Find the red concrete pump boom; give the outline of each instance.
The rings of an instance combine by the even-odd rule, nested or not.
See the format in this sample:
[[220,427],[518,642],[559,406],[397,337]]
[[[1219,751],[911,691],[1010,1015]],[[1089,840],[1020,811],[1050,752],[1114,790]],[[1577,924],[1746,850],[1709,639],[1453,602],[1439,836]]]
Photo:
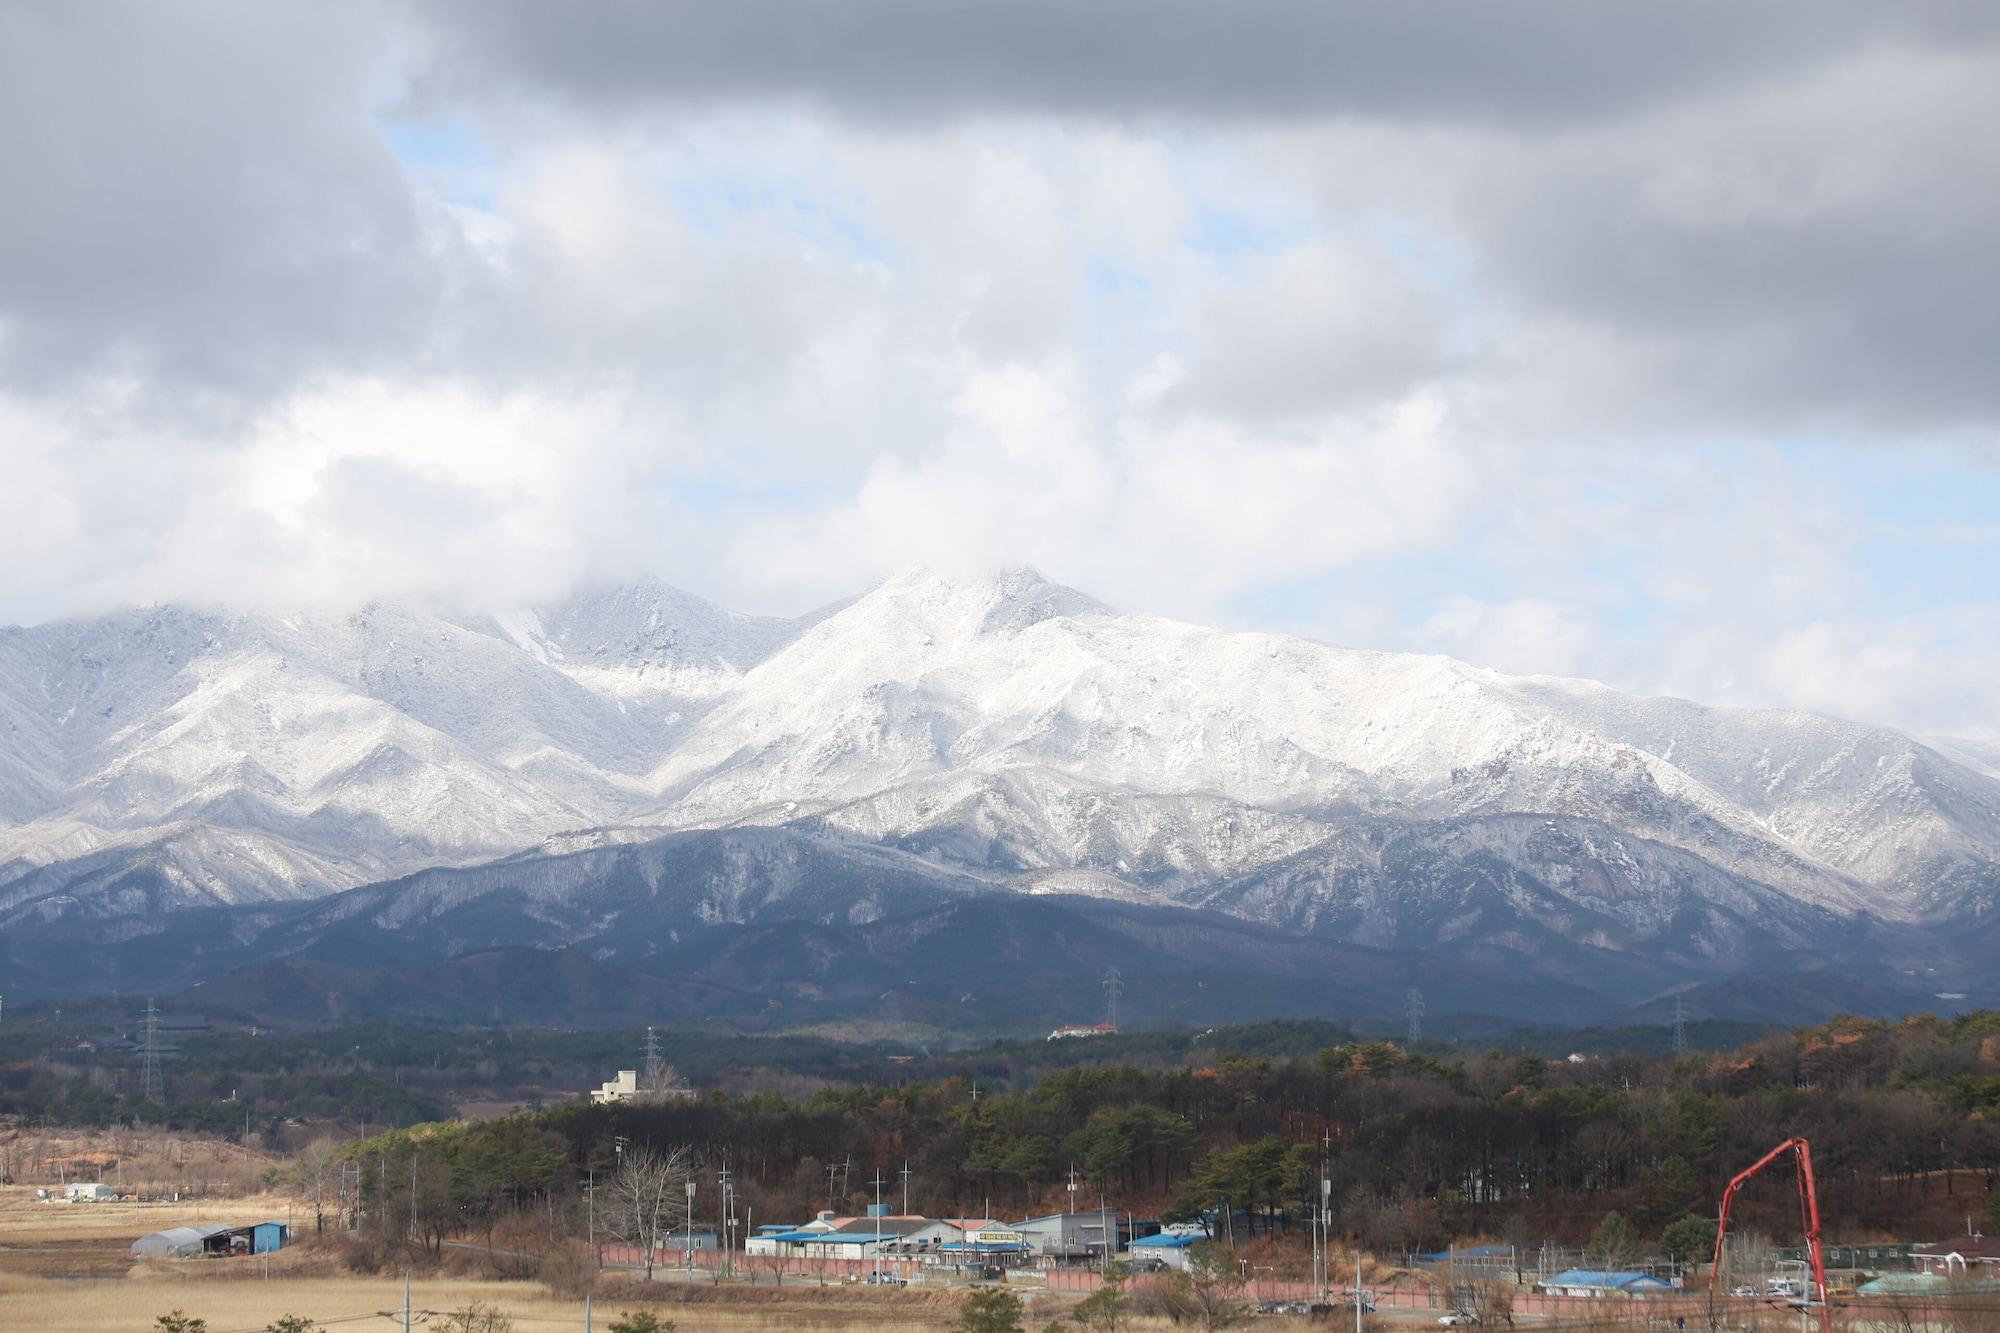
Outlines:
[[1722,1196],[1714,1260],[1711,1272],[1711,1289],[1720,1280],[1730,1209],[1735,1195],[1748,1180],[1788,1152],[1796,1156],[1799,1198],[1814,1286],[1809,1301],[1817,1305],[1822,1333],[1831,1333],[1832,1325],[1824,1263],[1819,1212],[1809,1143],[1805,1138],[1793,1137],[1780,1144],[1732,1179]]

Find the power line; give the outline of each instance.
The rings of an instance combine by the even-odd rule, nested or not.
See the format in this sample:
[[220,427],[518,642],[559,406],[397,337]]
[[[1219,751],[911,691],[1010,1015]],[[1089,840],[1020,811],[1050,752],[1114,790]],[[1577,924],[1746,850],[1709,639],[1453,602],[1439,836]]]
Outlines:
[[1115,966],[1108,969],[1102,984],[1106,999],[1107,1025],[1115,1033],[1118,1027],[1118,1002],[1123,990],[1122,973]]

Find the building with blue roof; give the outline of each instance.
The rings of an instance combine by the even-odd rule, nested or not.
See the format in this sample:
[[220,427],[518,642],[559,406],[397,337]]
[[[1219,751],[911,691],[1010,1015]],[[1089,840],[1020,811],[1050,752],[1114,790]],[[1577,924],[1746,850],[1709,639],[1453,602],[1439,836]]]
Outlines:
[[1194,1246],[1205,1240],[1206,1236],[1185,1233],[1175,1234],[1162,1233],[1140,1238],[1132,1242],[1128,1252],[1134,1263],[1148,1266],[1153,1260],[1176,1270],[1185,1270],[1188,1266],[1189,1253]]
[[1649,1273],[1638,1271],[1572,1269],[1545,1280],[1540,1284],[1541,1291],[1553,1295],[1602,1298],[1614,1297],[1633,1298],[1673,1291],[1673,1284]]

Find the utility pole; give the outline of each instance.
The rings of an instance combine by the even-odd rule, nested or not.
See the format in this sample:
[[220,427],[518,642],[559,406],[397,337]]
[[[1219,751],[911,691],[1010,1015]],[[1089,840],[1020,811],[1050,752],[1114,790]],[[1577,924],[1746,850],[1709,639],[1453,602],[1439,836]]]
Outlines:
[[1406,994],[1407,1044],[1413,1048],[1421,1039],[1422,1033],[1422,1019],[1425,1012],[1423,998],[1419,989],[1411,988]]
[[1323,1302],[1327,1301],[1331,1285],[1331,1242],[1329,1213],[1331,1189],[1330,1166],[1331,1130],[1322,1130],[1319,1200],[1315,1213],[1313,1272],[1318,1298]]
[[411,1333],[412,1325],[412,1317],[409,1273],[406,1269],[404,1283],[402,1317],[402,1324],[404,1333]]
[[911,1170],[906,1159],[902,1165],[900,1172],[903,1190],[903,1216],[910,1216],[909,1187]]
[[881,1215],[881,1192],[884,1182],[879,1167],[872,1182],[874,1187],[874,1207],[873,1216],[879,1219]]
[[733,1271],[735,1216],[733,1185],[726,1163],[718,1169],[718,1183],[722,1197],[722,1225],[723,1229],[722,1244],[723,1251],[722,1264],[725,1277]]
[[1077,1171],[1073,1163],[1068,1172],[1067,1194],[1068,1198],[1068,1212],[1074,1214],[1076,1210],[1076,1199],[1078,1188]]

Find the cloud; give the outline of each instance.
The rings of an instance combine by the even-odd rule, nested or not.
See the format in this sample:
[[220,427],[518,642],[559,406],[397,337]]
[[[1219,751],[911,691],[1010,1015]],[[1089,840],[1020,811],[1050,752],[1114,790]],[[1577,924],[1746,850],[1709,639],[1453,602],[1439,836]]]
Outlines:
[[225,416],[243,395],[279,394],[313,373],[397,364],[419,347],[434,303],[451,280],[454,254],[426,228],[425,207],[362,112],[361,92],[381,45],[368,7],[280,10],[252,4],[221,4],[172,13],[151,6],[9,6],[0,21],[0,152],[9,203],[0,213],[0,381],[17,392],[75,394],[109,381],[153,411],[202,409]]
[[460,96],[491,83],[547,90],[567,101],[601,108],[753,100],[804,104],[897,123],[985,113],[1255,117],[1377,116],[1461,121],[1578,122],[1764,79],[1858,46],[1877,44],[1965,45],[1992,42],[2000,23],[1989,8],[1964,0],[1885,7],[1852,0],[1746,8],[1709,0],[1606,16],[1560,0],[1538,0],[1506,6],[1302,5],[1286,0],[1243,0],[1222,8],[1192,0],[1101,0],[1084,6],[1051,0],[999,5],[973,0],[876,0],[795,6],[780,24],[755,8],[723,3],[616,4],[565,12],[524,0],[445,0],[424,7],[440,36],[433,96]]
[[1449,598],[1422,623],[1418,637],[1450,655],[1516,674],[1574,675],[1583,673],[1591,662],[1590,646],[1600,629],[1574,605],[1536,599],[1519,599],[1490,604],[1461,594]]
[[[0,507],[1,621],[149,600],[532,599],[581,580],[653,572],[748,609],[796,611],[915,560],[960,567],[1026,560],[1126,606],[1463,655],[1512,670],[1584,672],[1627,686],[1991,730],[2000,695],[1975,669],[1996,604],[1951,571],[1991,542],[1882,554],[1883,530],[1977,529],[1982,495],[2000,501],[1993,235],[2000,227],[1995,10],[1985,4],[1680,6],[1606,16],[1572,6],[994,5],[887,0],[796,7],[781,26],[743,5],[605,5],[574,12],[510,1],[394,7],[21,8],[0,15]],[[1828,480],[1858,454],[1928,460],[1931,494]]]

